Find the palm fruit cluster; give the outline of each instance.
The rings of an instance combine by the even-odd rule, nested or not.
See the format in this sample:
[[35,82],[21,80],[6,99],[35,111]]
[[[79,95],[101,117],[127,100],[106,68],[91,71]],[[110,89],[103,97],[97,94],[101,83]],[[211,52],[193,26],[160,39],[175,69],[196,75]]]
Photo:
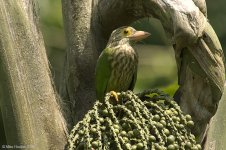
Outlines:
[[149,150],[147,149],[156,150],[174,150],[178,149],[185,150],[197,150],[202,149],[200,145],[196,143],[195,136],[191,132],[191,128],[194,124],[190,115],[184,115],[175,101],[174,101],[167,95],[158,90],[150,90],[136,95],[130,91],[118,93],[119,101],[117,103],[110,93],[107,94],[103,103],[97,100],[92,109],[85,115],[84,119],[77,124],[72,130],[68,138],[68,143],[65,149],[72,150],[76,149],[101,150]]

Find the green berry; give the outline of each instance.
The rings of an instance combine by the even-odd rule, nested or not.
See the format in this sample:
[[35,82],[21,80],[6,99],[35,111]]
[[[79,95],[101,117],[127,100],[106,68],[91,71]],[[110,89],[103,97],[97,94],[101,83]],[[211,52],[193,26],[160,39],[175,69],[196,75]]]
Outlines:
[[104,123],[104,119],[103,118],[99,118],[100,123]]
[[199,150],[197,146],[194,146],[190,149],[193,150]]
[[178,117],[176,117],[177,121],[180,122],[180,118]]
[[171,134],[170,133],[170,131],[166,128],[164,128],[163,132],[167,135]]
[[156,114],[155,116],[154,114],[153,120],[155,121],[159,121],[160,120],[160,116]]
[[106,127],[105,126],[101,126],[100,129],[102,130],[106,130]]
[[184,128],[184,125],[183,124],[179,124],[179,128],[182,129]]
[[116,129],[119,129],[119,125],[115,124],[112,126]]
[[119,134],[119,129],[114,129],[114,132],[117,134]]
[[177,121],[177,117],[175,116],[173,116],[172,119],[175,123]]
[[169,135],[167,138],[167,142],[170,144],[174,143],[175,139],[176,138],[172,135]]
[[193,127],[194,126],[194,122],[191,120],[187,122],[188,127]]
[[91,128],[91,132],[94,133],[98,132],[97,131],[96,128]]
[[123,123],[122,126],[123,129],[127,131],[131,130],[131,126],[127,123]]
[[176,143],[174,143],[174,145],[175,149],[179,149],[179,145]]
[[170,110],[165,110],[165,114],[168,115],[172,115],[172,111]]
[[149,141],[151,142],[155,142],[156,140],[155,136],[151,135],[150,137],[149,135]]
[[138,143],[137,145],[137,149],[140,150],[142,150],[144,146],[143,143]]
[[200,144],[198,144],[196,145],[199,150],[203,149],[202,148]]
[[192,119],[192,118],[188,113],[185,117],[187,121],[193,120]]
[[93,141],[92,144],[93,149],[94,148],[98,148],[99,144],[98,145],[98,141]]
[[164,120],[165,122],[166,118],[163,116],[163,118],[162,116],[160,120]]
[[178,113],[175,109],[175,111],[173,111],[174,115],[178,115]]
[[173,144],[169,144],[171,145],[168,145],[167,150],[176,150],[175,146]]
[[127,137],[123,137],[123,140],[126,142],[130,141],[129,140]]
[[122,135],[120,136],[126,137],[127,136],[127,132],[126,131],[122,131],[120,134]]
[[129,131],[128,134],[128,135],[131,139],[134,135],[133,136],[133,131]]
[[108,110],[107,109],[103,109],[101,113],[102,113],[103,116],[108,116]]
[[182,140],[185,140],[185,136],[182,135],[180,136]]
[[163,129],[164,128],[163,124],[162,124],[158,122],[156,125],[159,129]]
[[131,150],[137,150],[137,145],[133,145],[131,148]]
[[164,120],[160,120],[160,123],[164,126],[166,126],[166,121]]
[[158,150],[162,150],[162,147],[157,143],[154,144],[156,149]]
[[190,149],[192,148],[192,146],[191,142],[187,142],[186,141],[185,148]]
[[131,149],[131,144],[130,143],[126,143],[126,145],[125,145],[127,149]]
[[83,136],[84,132],[83,130],[79,130],[78,132],[81,136],[82,134]]

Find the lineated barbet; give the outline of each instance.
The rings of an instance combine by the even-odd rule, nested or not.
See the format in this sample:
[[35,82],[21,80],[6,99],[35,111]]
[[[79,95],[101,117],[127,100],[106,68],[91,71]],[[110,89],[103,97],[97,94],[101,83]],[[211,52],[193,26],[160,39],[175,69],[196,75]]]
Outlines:
[[107,44],[106,48],[101,53],[97,62],[96,69],[96,91],[97,99],[103,101],[104,97],[107,92],[111,92],[111,93],[115,98],[118,102],[118,98],[116,92],[119,92],[129,90],[133,90],[136,81],[137,75],[138,57],[137,53],[132,46],[136,41],[139,41],[149,36],[150,33],[142,31],[137,31],[133,28],[128,26],[123,26],[113,31]]

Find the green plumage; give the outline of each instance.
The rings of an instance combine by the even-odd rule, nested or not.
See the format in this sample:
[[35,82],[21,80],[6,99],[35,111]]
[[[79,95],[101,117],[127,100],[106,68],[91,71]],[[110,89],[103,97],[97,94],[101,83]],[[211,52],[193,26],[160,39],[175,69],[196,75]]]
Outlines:
[[138,62],[137,55],[133,48],[128,44],[124,44],[126,45],[122,45],[114,47],[108,47],[103,51],[98,60],[96,68],[96,89],[97,99],[102,100],[103,100],[105,93],[111,91],[115,91],[117,92],[129,90],[133,90],[136,81],[137,73],[137,68]]
[[134,41],[140,40],[150,35],[149,33],[141,31],[136,31],[134,28],[130,27],[122,27],[113,31],[106,47],[102,52],[97,62],[96,69],[96,89],[97,99],[102,100],[103,100],[106,92],[112,91],[119,92],[129,90],[133,90],[133,89],[135,85],[137,74],[138,56],[135,50],[132,48],[131,43]]

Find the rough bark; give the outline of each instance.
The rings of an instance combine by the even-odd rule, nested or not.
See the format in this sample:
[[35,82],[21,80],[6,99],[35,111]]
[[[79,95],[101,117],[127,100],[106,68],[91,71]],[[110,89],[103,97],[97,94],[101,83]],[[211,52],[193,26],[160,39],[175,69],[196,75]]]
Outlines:
[[64,122],[59,107],[57,103],[57,99],[52,82],[42,35],[39,28],[36,4],[33,0],[25,0],[27,1],[19,0],[0,0],[0,45],[1,67],[4,74],[1,78],[1,82],[4,86],[4,99],[1,99],[1,108],[7,141],[7,144],[14,145],[25,146],[25,149],[33,148],[36,149],[63,149],[66,141],[66,136]]
[[209,23],[207,23],[203,33],[203,36],[198,40],[196,44],[192,45],[180,50],[176,49],[179,54],[176,58],[178,62],[179,70],[178,74],[179,78],[179,83],[180,87],[176,93],[175,98],[179,103],[183,111],[192,115],[193,119],[196,124],[193,130],[199,141],[202,141],[205,134],[207,125],[212,117],[217,111],[218,105],[224,90],[225,74],[225,70],[223,60],[224,55],[219,41],[214,31]]
[[206,140],[204,149],[207,150],[221,150],[225,149],[226,145],[225,139],[226,139],[226,119],[225,114],[226,98],[226,94],[224,90],[224,93],[222,97],[222,99],[219,103],[219,106],[217,111],[215,115],[211,120],[211,121],[208,133],[207,134],[207,138]]
[[65,30],[69,47],[68,47],[66,56],[65,65],[65,70],[63,80],[63,87],[61,87],[61,94],[63,101],[65,115],[68,122],[68,126],[71,127],[73,124],[74,120],[79,120],[83,117],[83,113],[89,109],[92,104],[95,100],[95,95],[93,90],[94,86],[94,75],[95,61],[97,57],[97,50],[96,50],[98,46],[95,42],[94,28],[98,28],[98,26],[91,28],[93,25],[91,21],[93,8],[92,7],[92,1],[66,0],[62,1],[65,26]]

